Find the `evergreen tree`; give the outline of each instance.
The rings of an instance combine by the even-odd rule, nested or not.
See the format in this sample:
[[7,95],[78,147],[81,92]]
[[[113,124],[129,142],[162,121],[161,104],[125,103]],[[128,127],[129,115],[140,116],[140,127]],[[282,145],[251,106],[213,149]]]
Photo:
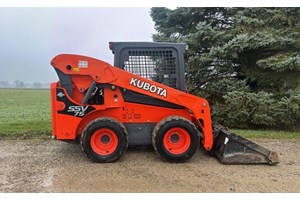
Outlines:
[[[187,77],[189,89],[211,101],[214,120],[229,126],[242,127],[276,127],[292,129],[300,128],[300,101],[299,97],[300,83],[300,8],[179,8],[172,10],[165,8],[152,8],[151,13],[157,32],[152,38],[156,41],[186,42],[190,46],[186,57]],[[293,102],[290,107],[286,102]],[[282,117],[290,120],[285,122]]]

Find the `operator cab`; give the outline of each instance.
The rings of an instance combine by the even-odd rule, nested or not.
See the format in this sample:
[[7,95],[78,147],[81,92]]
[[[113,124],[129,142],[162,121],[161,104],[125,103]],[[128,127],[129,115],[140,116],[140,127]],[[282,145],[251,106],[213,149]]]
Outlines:
[[182,91],[186,91],[184,72],[184,55],[186,47],[186,43],[172,43],[150,42],[110,42],[109,45],[110,49],[114,55],[114,66],[125,70],[129,72],[154,81],[165,85]]

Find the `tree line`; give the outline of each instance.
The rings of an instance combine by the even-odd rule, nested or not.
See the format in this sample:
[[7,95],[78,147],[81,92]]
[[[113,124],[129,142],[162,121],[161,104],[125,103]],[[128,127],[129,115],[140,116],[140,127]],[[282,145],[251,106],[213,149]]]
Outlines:
[[0,88],[21,88],[19,89],[24,88],[50,88],[49,83],[35,82],[30,82],[32,83],[25,82],[21,80],[16,80],[13,82],[12,83],[8,81],[2,81],[4,80],[0,81]]
[[186,55],[186,76],[189,91],[209,100],[212,110],[212,116],[214,121],[229,127],[242,128],[270,128],[290,130],[300,130],[300,29],[300,8],[217,8],[177,8],[173,10],[166,8],[151,8],[150,14],[155,24],[156,33],[152,36],[154,41],[165,42],[184,42],[188,44],[188,49]]

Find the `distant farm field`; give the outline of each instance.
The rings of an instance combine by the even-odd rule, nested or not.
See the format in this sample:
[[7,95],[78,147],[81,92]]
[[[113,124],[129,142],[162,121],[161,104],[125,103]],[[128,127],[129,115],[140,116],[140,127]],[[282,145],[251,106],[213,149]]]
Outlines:
[[[50,111],[51,107],[50,102],[50,90],[45,89],[41,90],[35,89],[0,89],[0,137],[24,138],[45,136],[49,137],[51,134],[51,115]],[[279,131],[265,130],[261,131],[253,130],[238,130],[234,129],[233,132],[248,138],[268,138],[272,139],[281,138],[283,139],[298,138],[300,139],[300,132],[289,132]]]
[[0,89],[0,109],[1,113],[0,118],[0,137],[11,136],[17,136],[28,137],[40,135],[50,135],[51,131],[50,98],[50,90],[22,89]]

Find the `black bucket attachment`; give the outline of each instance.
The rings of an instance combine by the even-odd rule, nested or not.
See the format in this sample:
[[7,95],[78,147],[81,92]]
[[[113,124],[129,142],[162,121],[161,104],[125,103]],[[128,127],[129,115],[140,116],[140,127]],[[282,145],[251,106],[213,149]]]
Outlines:
[[211,153],[219,159],[222,163],[227,164],[265,164],[274,165],[279,163],[279,161],[277,153],[269,150],[236,134],[228,132],[228,130],[222,126],[218,125],[213,125],[214,133],[214,145]]

